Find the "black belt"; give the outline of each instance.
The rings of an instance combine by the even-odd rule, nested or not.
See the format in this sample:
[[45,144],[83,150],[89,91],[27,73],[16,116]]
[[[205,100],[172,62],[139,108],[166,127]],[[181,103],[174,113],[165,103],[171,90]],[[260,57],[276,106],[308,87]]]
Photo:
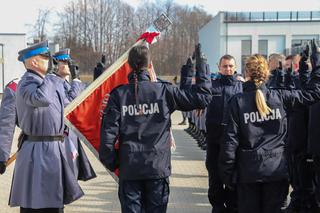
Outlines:
[[64,137],[63,135],[49,136],[38,136],[26,135],[26,136],[25,140],[28,141],[34,142],[49,141],[64,141]]

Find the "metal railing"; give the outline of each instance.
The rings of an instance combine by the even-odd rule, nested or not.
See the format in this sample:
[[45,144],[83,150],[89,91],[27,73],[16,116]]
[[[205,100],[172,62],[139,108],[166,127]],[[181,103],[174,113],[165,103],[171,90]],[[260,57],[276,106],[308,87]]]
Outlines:
[[320,11],[290,11],[286,12],[223,12],[225,13],[224,18],[224,22],[231,23],[252,22],[305,22],[320,21]]
[[[290,48],[286,48],[285,50],[285,54],[287,55],[291,55],[300,54],[304,49],[307,44],[311,45],[309,44],[310,40],[308,41],[304,41],[300,43],[302,44],[297,44],[293,46]],[[320,44],[320,40],[316,40],[316,41],[318,44],[318,45]]]

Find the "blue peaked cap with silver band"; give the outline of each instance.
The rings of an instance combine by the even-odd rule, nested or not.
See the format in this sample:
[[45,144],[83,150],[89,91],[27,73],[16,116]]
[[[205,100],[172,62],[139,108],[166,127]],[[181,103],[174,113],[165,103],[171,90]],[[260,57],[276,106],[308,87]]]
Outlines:
[[18,52],[19,55],[18,58],[19,61],[23,62],[27,59],[37,55],[44,55],[49,56],[50,53],[49,52],[48,41],[44,41],[39,43],[38,43],[28,47]]
[[53,55],[53,58],[58,61],[67,61],[71,60],[70,53],[70,49],[68,48],[61,50]]

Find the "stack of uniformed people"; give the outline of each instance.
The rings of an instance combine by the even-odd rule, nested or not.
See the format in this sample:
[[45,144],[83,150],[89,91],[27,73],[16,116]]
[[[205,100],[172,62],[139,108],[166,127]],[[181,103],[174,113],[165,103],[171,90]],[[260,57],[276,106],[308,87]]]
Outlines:
[[87,180],[97,177],[78,139],[72,131],[67,131],[63,121],[63,108],[81,92],[83,86],[80,80],[74,80],[69,84],[66,79],[71,73],[72,79],[77,79],[75,67],[70,66],[70,59],[69,50],[62,50],[54,55],[56,70],[52,65],[47,40],[29,47],[19,52],[19,61],[23,62],[27,70],[20,80],[16,79],[9,83],[5,88],[0,110],[0,173],[4,174],[11,147],[14,131],[16,125],[20,127],[22,132],[19,138],[17,157],[9,202],[10,206],[20,206],[20,212],[49,212],[63,212],[64,205],[80,198],[84,194],[76,180]]
[[[258,111],[248,112],[243,114],[244,123],[248,124],[252,122],[260,124],[279,118],[287,120],[283,126],[279,131],[285,131],[285,152],[288,176],[287,181],[282,181],[283,191],[282,196],[278,196],[279,200],[279,211],[291,213],[306,212],[320,212],[319,192],[320,188],[318,184],[319,162],[319,158],[318,131],[315,130],[318,124],[320,114],[318,109],[320,105],[315,100],[312,102],[295,101],[290,107],[286,106],[286,115],[284,119],[283,113],[276,109],[271,109],[270,116],[261,116]],[[242,93],[242,83],[238,80],[233,72],[229,79],[233,79],[235,83],[231,83],[233,90],[228,89],[228,82],[223,79],[228,79],[228,75],[224,74],[221,63],[224,57],[234,57],[226,55],[221,58],[219,64],[219,76],[212,79],[212,91],[213,99],[207,109],[205,143],[199,143],[202,149],[207,149],[206,166],[208,170],[209,182],[208,198],[212,206],[212,212],[240,212],[236,204],[243,201],[236,202],[236,198],[239,193],[234,186],[230,187],[226,184],[221,183],[221,169],[218,165],[217,160],[221,153],[221,143],[225,143],[225,128],[228,123],[227,116],[231,98],[238,93]],[[312,77],[309,70],[317,71],[318,44],[314,41],[311,41],[311,50],[307,44],[305,51],[298,55],[292,55],[286,57],[280,54],[271,54],[269,60],[269,79],[264,79],[265,84],[269,89],[278,90],[287,90],[293,92],[300,92],[306,90],[310,90],[308,83]],[[189,127],[187,130],[192,136],[199,140],[199,133],[202,126],[196,123],[199,116],[194,113],[189,113]],[[287,196],[289,192],[289,182],[292,187],[290,205],[287,204]],[[267,169],[272,166],[276,166],[276,161],[269,165],[261,164]],[[259,58],[256,63],[262,64],[266,62]],[[270,212],[270,209],[261,207],[261,211]],[[216,89],[219,84],[222,84],[220,91]],[[248,81],[249,73],[245,72]],[[256,209],[251,212],[261,212]],[[217,120],[217,126],[213,121]],[[282,127],[278,125],[274,129]],[[235,61],[233,61],[234,65],[230,65],[235,67]],[[246,208],[243,212],[249,211]],[[255,69],[260,68],[257,65]],[[239,177],[236,175],[235,180]],[[256,180],[259,182],[264,180]],[[247,61],[248,66],[250,61]],[[222,117],[225,119],[218,119]],[[308,62],[311,61],[312,65]]]

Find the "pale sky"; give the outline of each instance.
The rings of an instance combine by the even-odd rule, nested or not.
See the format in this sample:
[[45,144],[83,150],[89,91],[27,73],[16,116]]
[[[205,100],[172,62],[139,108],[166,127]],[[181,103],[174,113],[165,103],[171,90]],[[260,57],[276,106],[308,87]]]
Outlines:
[[[313,11],[320,10],[320,0],[175,0],[178,4],[191,6],[195,5],[200,6],[210,14],[214,15],[219,11]],[[51,9],[55,11],[60,11],[70,0],[0,0],[0,33],[28,33],[29,28],[26,26],[34,23],[37,17],[39,8],[44,8]],[[135,7],[139,4],[140,0],[123,0],[126,2]],[[54,23],[57,19],[56,15],[51,15],[51,22]]]

